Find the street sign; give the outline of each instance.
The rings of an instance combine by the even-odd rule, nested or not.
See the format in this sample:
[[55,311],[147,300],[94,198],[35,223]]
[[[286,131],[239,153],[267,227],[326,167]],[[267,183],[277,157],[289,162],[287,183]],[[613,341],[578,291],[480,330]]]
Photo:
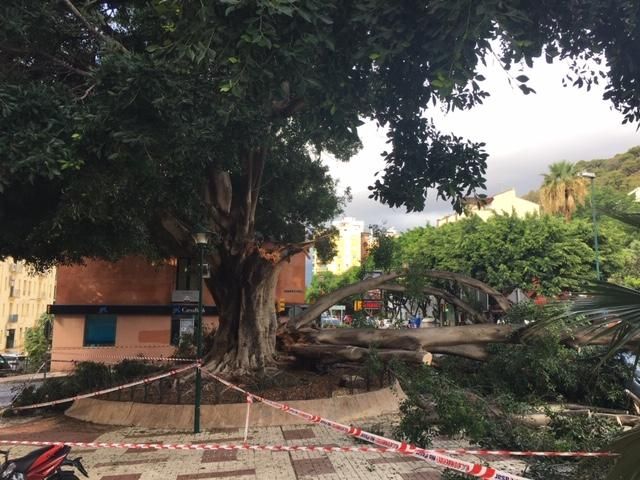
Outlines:
[[382,307],[382,301],[378,300],[363,300],[362,303],[362,308],[366,309],[367,310],[380,310]]
[[364,298],[368,300],[381,300],[382,296],[381,290],[379,289],[373,289],[375,290],[370,290],[365,293]]

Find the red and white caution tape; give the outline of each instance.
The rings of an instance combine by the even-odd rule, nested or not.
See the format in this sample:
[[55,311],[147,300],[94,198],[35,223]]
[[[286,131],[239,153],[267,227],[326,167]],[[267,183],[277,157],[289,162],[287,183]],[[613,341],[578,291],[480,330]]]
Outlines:
[[[168,362],[198,362],[198,360],[193,358],[163,357],[129,356],[101,355],[97,357],[93,356],[89,358],[81,359],[52,359],[51,362],[70,363],[76,363],[86,361],[109,360],[123,361],[126,360],[149,361]],[[74,355],[73,353],[63,352],[61,353],[65,355]]]
[[[43,441],[0,440],[0,444],[34,446],[65,445],[75,447],[92,448],[141,449],[164,450],[252,450],[275,451],[306,451],[339,452],[394,453],[400,453],[399,449],[382,447],[354,446],[310,445],[299,446],[281,445],[253,445],[245,443],[241,444],[190,444],[148,443],[102,442],[65,442]],[[583,452],[566,452],[572,453],[576,456],[616,456],[616,453],[608,452],[595,452],[600,455],[582,455]],[[426,449],[428,452],[462,454],[461,450]],[[464,450],[465,454],[472,451]],[[554,452],[542,452],[546,453],[556,453]]]
[[620,455],[614,452],[596,452],[574,451],[559,452],[555,451],[520,451],[498,450],[468,449],[428,449],[432,452],[453,455],[465,455],[488,456],[510,456],[533,457],[614,457]]
[[126,349],[131,348],[141,349],[154,348],[174,348],[176,347],[168,344],[145,344],[143,345],[138,344],[134,345],[125,345],[87,346],[78,346],[56,347],[52,351],[69,350],[78,350],[82,351],[95,350]]
[[190,369],[197,368],[200,364],[193,364],[161,374],[145,378],[138,381],[125,384],[98,391],[57,400],[30,405],[17,407],[10,407],[11,410],[18,411],[32,409],[60,404],[74,401],[79,399],[88,398],[108,393],[133,387],[138,385],[150,383],[157,380],[184,372]]
[[227,386],[265,404],[310,422],[320,424],[345,434],[356,437],[382,447],[392,449],[396,452],[417,457],[437,465],[487,480],[528,480],[523,477],[498,470],[478,464],[452,458],[437,452],[424,449],[368,432],[356,427],[344,425],[319,416],[310,414],[290,406],[269,400],[253,394],[229,382],[214,374],[202,369],[205,374],[217,380]]

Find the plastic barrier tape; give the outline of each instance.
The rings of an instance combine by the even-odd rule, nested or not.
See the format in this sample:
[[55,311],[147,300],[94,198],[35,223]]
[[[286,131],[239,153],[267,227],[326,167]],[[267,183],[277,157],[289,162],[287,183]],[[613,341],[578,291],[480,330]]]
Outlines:
[[181,373],[190,369],[197,368],[200,364],[193,364],[162,374],[146,378],[141,380],[98,391],[57,400],[30,405],[17,407],[9,407],[8,410],[20,411],[54,405],[74,401],[80,399],[93,397],[99,395],[116,391],[151,382]]
[[[172,362],[187,362],[198,363],[198,359],[192,358],[157,357],[132,356],[101,355],[97,357],[93,356],[91,358],[81,359],[53,359],[49,361],[52,363],[77,363],[85,361],[108,360],[116,360],[121,361],[126,360],[149,361]],[[75,353],[67,352],[58,352],[67,355],[75,355]]]
[[406,455],[411,455],[425,460],[431,463],[487,480],[528,480],[522,477],[481,465],[452,458],[436,452],[416,447],[405,442],[400,442],[368,432],[356,427],[344,425],[303,411],[290,406],[262,398],[247,391],[201,368],[202,372],[227,386],[270,406],[281,410],[310,422],[324,425],[335,430],[361,439],[382,447],[389,448]]

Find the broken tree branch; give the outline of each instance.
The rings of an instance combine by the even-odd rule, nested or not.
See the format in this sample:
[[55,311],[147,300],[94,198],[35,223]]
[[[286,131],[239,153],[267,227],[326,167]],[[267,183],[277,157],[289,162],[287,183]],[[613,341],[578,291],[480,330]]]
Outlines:
[[90,71],[83,70],[73,65],[69,62],[54,56],[41,51],[36,52],[26,49],[11,47],[4,45],[0,45],[0,49],[10,53],[14,53],[24,55],[30,55],[34,57],[40,57],[45,58],[58,65],[78,75],[85,77],[90,77],[91,75]]
[[70,0],[63,0],[63,1],[74,15],[83,22],[93,35],[102,40],[106,43],[111,43],[123,52],[128,54],[128,50],[119,42],[115,39],[106,35],[100,31],[97,27],[91,24],[84,16],[74,5]]

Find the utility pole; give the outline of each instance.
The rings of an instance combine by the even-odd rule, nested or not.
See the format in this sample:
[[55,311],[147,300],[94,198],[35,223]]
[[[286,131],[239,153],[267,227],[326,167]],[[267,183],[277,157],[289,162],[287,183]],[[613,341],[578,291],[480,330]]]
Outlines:
[[[208,242],[208,237],[207,233],[199,232],[194,235],[194,239],[199,251],[198,280],[198,308],[196,317],[195,330],[196,356],[199,363],[203,356],[202,336],[203,290],[202,286],[203,278],[203,273],[204,253],[205,247]],[[195,389],[194,414],[194,433],[200,433],[200,415],[202,384],[202,377],[200,368],[196,368]]]
[[591,172],[584,171],[579,175],[585,178],[589,178],[591,183],[591,194],[590,199],[592,212],[592,216],[594,235],[595,264],[596,270],[596,274],[597,280],[601,280],[600,265],[599,252],[598,231],[598,227],[594,194],[595,190],[595,181],[596,175]]

